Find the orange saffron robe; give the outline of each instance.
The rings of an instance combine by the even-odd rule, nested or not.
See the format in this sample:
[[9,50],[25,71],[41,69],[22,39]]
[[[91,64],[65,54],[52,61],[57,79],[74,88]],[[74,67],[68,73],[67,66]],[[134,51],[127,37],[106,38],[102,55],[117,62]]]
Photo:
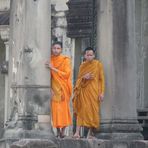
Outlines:
[[[104,87],[105,89],[104,80],[104,73],[102,63],[97,60],[93,60],[89,62],[87,61],[81,64],[79,70],[78,77],[75,86],[74,90],[73,107],[75,114],[76,112],[77,120],[77,125],[80,126],[84,126],[88,127],[99,128],[100,124],[100,105],[99,96],[100,94],[104,94]],[[81,77],[85,76],[83,75],[90,72],[93,76],[93,79],[89,80],[85,80]]]
[[51,107],[52,117],[53,127],[58,128],[64,127],[70,125],[72,122],[70,112],[70,108],[69,103],[70,105],[70,99],[72,92],[71,72],[71,65],[70,58],[69,58],[65,56],[62,55],[58,56],[51,56],[51,63],[57,70],[58,68],[58,72],[51,70],[51,87],[54,93],[51,100]]

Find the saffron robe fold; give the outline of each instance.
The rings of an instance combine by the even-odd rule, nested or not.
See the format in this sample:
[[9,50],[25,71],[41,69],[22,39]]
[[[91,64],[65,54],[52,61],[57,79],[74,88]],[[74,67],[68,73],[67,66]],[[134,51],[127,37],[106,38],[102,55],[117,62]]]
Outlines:
[[52,64],[54,68],[58,69],[58,72],[51,70],[51,87],[53,91],[54,95],[52,96],[51,107],[52,117],[53,127],[59,128],[67,126],[71,124],[72,122],[70,112],[70,106],[69,108],[70,99],[72,92],[71,72],[71,67],[70,58],[69,58],[65,56],[61,55],[59,56],[51,56],[51,64]]
[[[74,90],[73,105],[74,112],[76,113],[77,117],[77,125],[80,126],[84,126],[88,127],[99,128],[100,122],[100,106],[99,95],[102,94],[104,95],[104,87],[105,89],[104,80],[104,74],[103,67],[100,61],[96,60],[91,60],[93,61],[87,61],[81,64],[79,70],[78,77],[75,86]],[[87,73],[91,73],[93,75],[93,79],[87,80],[82,78]]]

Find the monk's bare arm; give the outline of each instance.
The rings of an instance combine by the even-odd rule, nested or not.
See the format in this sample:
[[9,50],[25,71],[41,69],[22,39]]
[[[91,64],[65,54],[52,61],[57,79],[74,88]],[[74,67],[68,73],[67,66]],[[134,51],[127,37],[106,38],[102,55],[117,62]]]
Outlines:
[[54,65],[51,64],[46,62],[45,65],[46,67],[51,69],[53,71],[57,73],[58,73],[58,75],[62,77],[67,78],[69,77],[71,72],[71,68],[70,59],[68,58],[66,58],[64,63],[65,67],[64,67],[63,71],[58,69],[52,66]]
[[51,64],[47,61],[45,64],[46,67],[51,69],[52,70],[56,72],[58,72],[58,69],[54,68],[52,64]]

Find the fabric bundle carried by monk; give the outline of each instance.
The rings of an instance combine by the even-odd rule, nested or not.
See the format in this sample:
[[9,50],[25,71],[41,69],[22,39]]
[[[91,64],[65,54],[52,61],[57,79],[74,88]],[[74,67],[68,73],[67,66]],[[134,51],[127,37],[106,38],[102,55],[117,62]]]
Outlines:
[[74,112],[76,115],[77,120],[77,124],[76,133],[74,134],[74,138],[79,138],[80,136],[80,128],[81,126],[89,128],[89,132],[88,133],[87,138],[93,138],[93,134],[92,129],[95,128],[99,128],[100,120],[100,113],[99,115],[100,109],[100,101],[103,101],[104,95],[104,86],[105,88],[104,81],[104,75],[103,66],[100,61],[94,59],[95,57],[95,51],[90,47],[89,47],[85,49],[84,54],[84,60],[85,60],[80,66],[77,80],[75,85],[74,92],[73,104]]
[[52,54],[50,63],[48,62],[46,63],[46,67],[50,68],[51,72],[51,113],[52,117],[53,127],[57,128],[57,137],[64,137],[64,132],[66,127],[72,124],[71,116],[70,113],[70,109],[69,105],[70,99],[72,92],[71,72],[71,65],[70,58],[69,58],[66,56],[61,55],[62,49],[62,43],[60,42],[54,42],[52,46]]

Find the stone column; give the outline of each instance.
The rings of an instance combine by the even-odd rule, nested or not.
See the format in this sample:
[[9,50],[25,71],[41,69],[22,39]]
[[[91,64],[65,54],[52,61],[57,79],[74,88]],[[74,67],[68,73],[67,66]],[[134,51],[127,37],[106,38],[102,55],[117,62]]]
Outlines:
[[99,9],[98,14],[98,55],[99,59],[103,62],[105,71],[106,83],[105,81],[106,89],[104,101],[101,106],[101,127],[100,132],[96,135],[100,138],[111,139],[120,139],[124,140],[124,139],[128,140],[133,139],[141,139],[143,138],[140,132],[142,130],[137,120],[136,103],[136,97],[137,69],[136,55],[135,40],[135,0],[98,0],[98,5]]
[[50,43],[51,37],[50,15],[50,0],[22,0],[24,1],[16,0],[12,0],[11,3],[10,28],[10,39],[9,74],[9,82],[11,106],[11,111],[10,120],[6,129],[4,136],[4,138],[11,138],[15,139],[26,138],[53,138],[53,134],[51,129],[50,116],[49,117],[50,109],[50,75],[49,70],[45,67],[45,63],[50,57]]
[[143,109],[144,107],[144,56],[145,58],[144,51],[142,42],[143,38],[143,12],[142,14],[143,6],[143,0],[142,1],[140,0],[135,0],[135,31],[136,39],[135,37],[136,41],[136,46],[135,46],[137,50],[137,73],[138,77],[137,82],[137,109]]
[[72,41],[69,37],[68,39],[66,32],[67,34],[67,26],[66,13],[68,10],[68,6],[66,4],[67,0],[63,0],[59,1],[60,0],[53,0],[55,1],[51,1],[52,5],[52,27],[51,25],[52,33],[52,40],[57,40],[62,42],[63,44],[63,49],[62,54],[69,56],[71,58],[73,58],[72,51]]
[[[8,95],[9,97],[8,92],[9,94],[8,87],[8,82],[9,84],[8,79],[8,72],[5,74],[5,115],[4,113],[5,120],[4,120],[6,124],[6,121],[8,121],[8,117],[10,112],[9,110],[10,104],[10,100],[8,100]],[[5,48],[6,52],[5,50],[5,56],[6,68],[8,71],[8,66],[9,56],[9,42],[7,42],[9,41],[5,42]]]
[[1,114],[0,129],[0,138],[1,138],[3,134],[7,116],[7,112],[9,108],[7,105],[7,100],[8,96],[7,98],[8,90],[8,52],[9,48],[8,45],[9,33],[9,29],[7,25],[3,26],[1,26],[0,29],[0,37],[1,49],[0,49],[1,51],[0,56],[1,54],[0,64],[0,68],[1,74],[0,72],[1,83],[0,81],[1,87],[0,89],[1,93],[0,91],[1,97],[0,95],[1,99],[1,104],[0,102],[1,106],[1,112],[0,110]]
[[142,35],[142,48],[144,56],[143,55],[144,59],[143,57],[144,61],[144,107],[147,108],[148,108],[148,100],[147,95],[148,97],[148,90],[147,92],[148,88],[148,65],[147,67],[148,63],[148,41],[147,43],[148,37],[148,2],[147,0],[143,0],[142,3],[142,31],[141,29]]
[[0,139],[1,137],[3,132],[4,124],[4,112],[5,108],[4,106],[4,102],[5,92],[4,94],[5,88],[5,78],[3,68],[3,64],[5,60],[5,48],[3,40],[1,39],[1,35],[0,38],[0,114],[1,112],[0,117]]

